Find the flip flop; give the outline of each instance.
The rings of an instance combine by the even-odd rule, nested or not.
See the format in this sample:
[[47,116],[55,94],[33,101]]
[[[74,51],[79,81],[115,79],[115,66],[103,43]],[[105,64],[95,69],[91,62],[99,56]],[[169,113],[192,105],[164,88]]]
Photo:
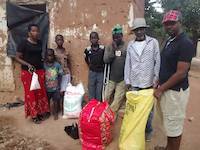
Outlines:
[[36,118],[32,118],[32,121],[36,124],[40,124],[41,122],[37,116]]

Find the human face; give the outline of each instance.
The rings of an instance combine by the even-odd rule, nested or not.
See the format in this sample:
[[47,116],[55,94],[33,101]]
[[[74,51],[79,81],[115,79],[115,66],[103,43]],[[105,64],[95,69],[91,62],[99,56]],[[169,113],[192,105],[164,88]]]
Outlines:
[[174,21],[167,21],[169,22],[165,22],[164,25],[165,30],[169,36],[174,37],[179,34],[180,28],[180,22]]
[[121,33],[115,33],[117,34],[113,34],[113,40],[117,45],[118,47],[121,43],[123,38],[123,34]]
[[62,47],[64,42],[64,40],[62,36],[56,36],[56,37],[55,41],[58,47]]
[[34,40],[38,40],[39,38],[39,36],[40,32],[38,27],[36,26],[32,26],[30,31],[28,33],[29,37]]
[[146,31],[144,27],[139,27],[141,28],[136,28],[134,31],[136,38],[136,39],[140,40],[144,40],[145,39],[145,35]]
[[47,62],[51,63],[54,62],[54,57],[55,59],[54,52],[50,50],[49,50],[47,50]]
[[94,33],[93,32],[90,36],[90,41],[92,44],[93,45],[97,45],[99,40],[98,34]]

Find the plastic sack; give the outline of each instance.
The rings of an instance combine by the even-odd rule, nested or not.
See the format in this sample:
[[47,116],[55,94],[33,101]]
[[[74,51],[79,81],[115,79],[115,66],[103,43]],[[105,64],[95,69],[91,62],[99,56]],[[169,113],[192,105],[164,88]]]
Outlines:
[[130,91],[126,93],[126,99],[127,97],[125,112],[124,117],[121,128],[119,142],[119,146],[120,150],[145,150],[145,129],[148,117],[151,110],[153,106],[154,100],[153,93],[153,89],[149,89],[145,90],[135,91]]
[[34,71],[33,73],[30,87],[30,91],[34,90],[41,89],[41,87],[39,83],[38,76]]
[[81,83],[76,86],[72,86],[72,85],[73,84],[69,83],[66,89],[64,97],[64,118],[78,118],[82,108],[81,105],[84,93],[85,93],[84,90],[83,84]]
[[101,150],[105,149],[105,146],[109,144],[111,142],[112,138],[112,128],[114,120],[114,114],[110,108],[109,109],[109,104],[106,102],[100,102],[94,99],[92,99],[83,109],[81,112],[79,119],[79,132],[82,145],[82,150]]
[[70,74],[66,74],[62,76],[61,87],[60,91],[63,92],[65,92],[67,85],[71,82],[71,78]]

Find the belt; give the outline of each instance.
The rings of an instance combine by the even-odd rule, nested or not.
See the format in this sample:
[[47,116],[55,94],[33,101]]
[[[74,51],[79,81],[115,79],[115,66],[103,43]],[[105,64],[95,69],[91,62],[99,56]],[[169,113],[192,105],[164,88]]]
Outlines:
[[141,90],[150,89],[154,87],[152,86],[144,88],[136,87],[132,87],[132,90],[137,91]]

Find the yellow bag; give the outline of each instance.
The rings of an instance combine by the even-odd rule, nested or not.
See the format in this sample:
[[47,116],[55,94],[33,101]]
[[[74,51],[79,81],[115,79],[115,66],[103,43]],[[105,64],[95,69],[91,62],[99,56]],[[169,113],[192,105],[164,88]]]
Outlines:
[[126,93],[126,99],[127,97],[125,112],[124,117],[121,128],[119,142],[119,146],[120,150],[145,150],[145,130],[148,117],[151,110],[153,106],[154,100],[153,93],[153,89],[149,89],[145,90],[135,91],[130,91]]

